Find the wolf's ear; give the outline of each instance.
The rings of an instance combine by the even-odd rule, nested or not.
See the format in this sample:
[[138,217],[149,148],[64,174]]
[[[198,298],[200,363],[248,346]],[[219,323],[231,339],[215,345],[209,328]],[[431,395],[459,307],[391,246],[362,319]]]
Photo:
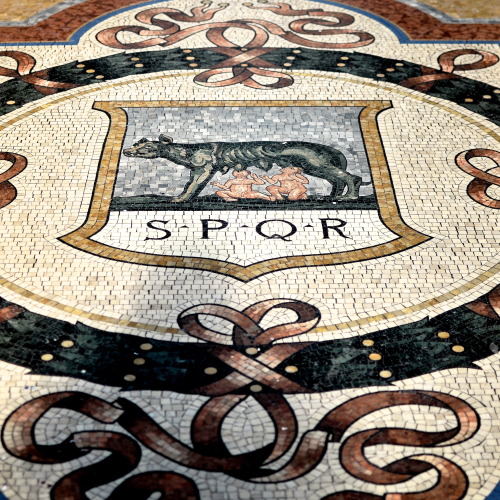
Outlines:
[[160,142],[164,144],[168,144],[173,142],[173,139],[170,137],[163,134],[160,134],[159,139]]
[[150,142],[149,139],[145,138],[143,138],[141,139],[135,143],[134,142],[133,146],[137,146],[144,143]]

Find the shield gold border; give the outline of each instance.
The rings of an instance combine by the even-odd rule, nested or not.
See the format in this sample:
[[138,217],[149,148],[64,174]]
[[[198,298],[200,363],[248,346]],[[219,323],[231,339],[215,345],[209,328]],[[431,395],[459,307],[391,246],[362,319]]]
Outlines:
[[[103,258],[142,265],[171,268],[178,268],[212,272],[228,276],[246,282],[272,272],[294,268],[338,265],[378,258],[400,252],[427,241],[431,238],[407,226],[400,215],[377,123],[378,114],[393,107],[391,101],[341,101],[307,100],[301,101],[94,101],[93,109],[107,113],[110,124],[100,160],[98,172],[87,217],[83,225],[74,231],[63,236],[59,240],[75,248]],[[292,256],[274,258],[245,266],[211,258],[151,254],[121,249],[91,240],[108,222],[113,191],[127,126],[127,115],[124,108],[182,107],[277,107],[322,106],[335,107],[348,106],[363,107],[360,116],[360,126],[372,175],[380,219],[387,228],[397,235],[397,239],[381,244],[356,250],[333,253]]]

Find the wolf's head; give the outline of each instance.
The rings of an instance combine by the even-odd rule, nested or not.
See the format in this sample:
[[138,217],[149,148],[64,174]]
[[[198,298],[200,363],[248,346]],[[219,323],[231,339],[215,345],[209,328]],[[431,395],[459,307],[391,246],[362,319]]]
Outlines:
[[161,152],[166,145],[173,143],[173,139],[169,137],[162,134],[159,137],[159,141],[154,141],[144,138],[140,139],[138,142],[134,143],[132,147],[127,149],[123,149],[123,154],[128,157],[153,158],[159,157]]

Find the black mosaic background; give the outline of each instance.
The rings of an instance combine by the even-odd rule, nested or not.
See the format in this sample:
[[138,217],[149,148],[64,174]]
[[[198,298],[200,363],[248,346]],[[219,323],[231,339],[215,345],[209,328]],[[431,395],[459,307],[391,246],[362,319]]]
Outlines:
[[[190,49],[189,54],[184,53],[182,48],[166,50],[128,53],[123,53],[85,61],[78,61],[51,68],[47,72],[47,78],[54,81],[79,84],[83,86],[133,75],[149,74],[162,71],[183,70],[193,71],[189,64],[196,63],[200,72],[228,58],[211,48]],[[289,48],[275,48],[273,51],[259,57],[280,67],[289,62],[285,57],[294,56],[293,66],[286,69],[315,70],[350,75],[397,84],[409,78],[421,76],[421,66],[410,62],[367,54],[338,51],[326,51],[301,48],[301,53],[295,53]],[[437,80],[427,94],[454,102],[469,110],[482,115],[500,125],[500,95],[493,92],[497,87],[461,76],[455,75],[453,79]],[[45,96],[25,82],[13,79],[0,84],[0,116],[29,103]],[[143,67],[135,67],[138,61],[131,58],[139,58]],[[104,80],[95,80],[96,75],[104,75]],[[15,105],[6,105],[9,100],[17,101]],[[86,69],[95,69],[95,73],[87,73]],[[186,60],[186,56],[195,57],[195,60]],[[483,95],[491,95],[490,99],[484,100]],[[86,65],[82,68],[75,67],[81,63]],[[393,72],[387,72],[386,68],[394,68]],[[375,75],[383,73],[385,76],[381,78]],[[464,102],[465,99],[473,99],[473,102]],[[445,72],[436,70],[437,75]],[[347,61],[340,57],[350,57]],[[342,62],[345,66],[336,66]],[[402,62],[404,66],[395,66]]]
[[[167,390],[186,393],[225,377],[233,370],[207,351],[210,344],[173,342],[99,330],[80,323],[75,325],[26,311],[15,318],[0,324],[0,360],[29,368],[36,374],[66,376],[88,380],[98,384],[121,387],[125,390]],[[317,392],[347,388],[389,384],[394,381],[449,368],[465,367],[479,369],[473,362],[487,357],[500,350],[500,321],[480,316],[463,306],[435,317],[353,338],[313,343],[282,362],[275,370],[307,388]],[[394,376],[386,379],[379,377],[380,370],[390,370]],[[132,362],[138,355],[146,360],[144,365],[136,366]],[[207,367],[217,368],[217,375],[206,375],[203,370]],[[76,344],[70,348],[63,348],[60,343],[65,340],[71,340]],[[123,378],[127,373],[137,376],[135,382],[125,382]],[[382,355],[382,360],[372,361],[368,357],[372,352]],[[297,373],[287,373],[284,368],[290,365],[298,367]],[[446,339],[438,338],[437,332],[447,331],[451,336]],[[141,350],[140,345],[147,342],[153,346],[149,351]],[[42,354],[51,354],[55,357],[50,361],[41,360]],[[458,353],[451,349],[456,345],[464,346],[464,352]],[[375,342],[373,346],[362,345],[367,338]],[[246,347],[236,345],[234,349],[244,353]],[[0,309],[10,304],[0,299]],[[250,393],[246,387],[237,392]],[[271,392],[266,386],[263,392]]]

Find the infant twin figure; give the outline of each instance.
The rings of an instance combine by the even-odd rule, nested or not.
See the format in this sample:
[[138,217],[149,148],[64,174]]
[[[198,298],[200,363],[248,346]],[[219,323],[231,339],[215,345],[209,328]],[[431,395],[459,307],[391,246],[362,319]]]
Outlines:
[[[307,199],[307,191],[306,184],[310,183],[306,177],[302,175],[303,169],[299,167],[285,167],[280,169],[281,173],[272,177],[265,176],[259,176],[246,170],[238,171],[234,170],[232,174],[234,178],[229,180],[224,184],[214,182],[211,184],[221,189],[215,193],[218,196],[229,202],[244,198],[247,199],[262,199],[270,201],[285,200],[284,194],[291,201]],[[253,190],[253,185],[264,185],[267,181],[270,185],[266,187],[268,195]]]

